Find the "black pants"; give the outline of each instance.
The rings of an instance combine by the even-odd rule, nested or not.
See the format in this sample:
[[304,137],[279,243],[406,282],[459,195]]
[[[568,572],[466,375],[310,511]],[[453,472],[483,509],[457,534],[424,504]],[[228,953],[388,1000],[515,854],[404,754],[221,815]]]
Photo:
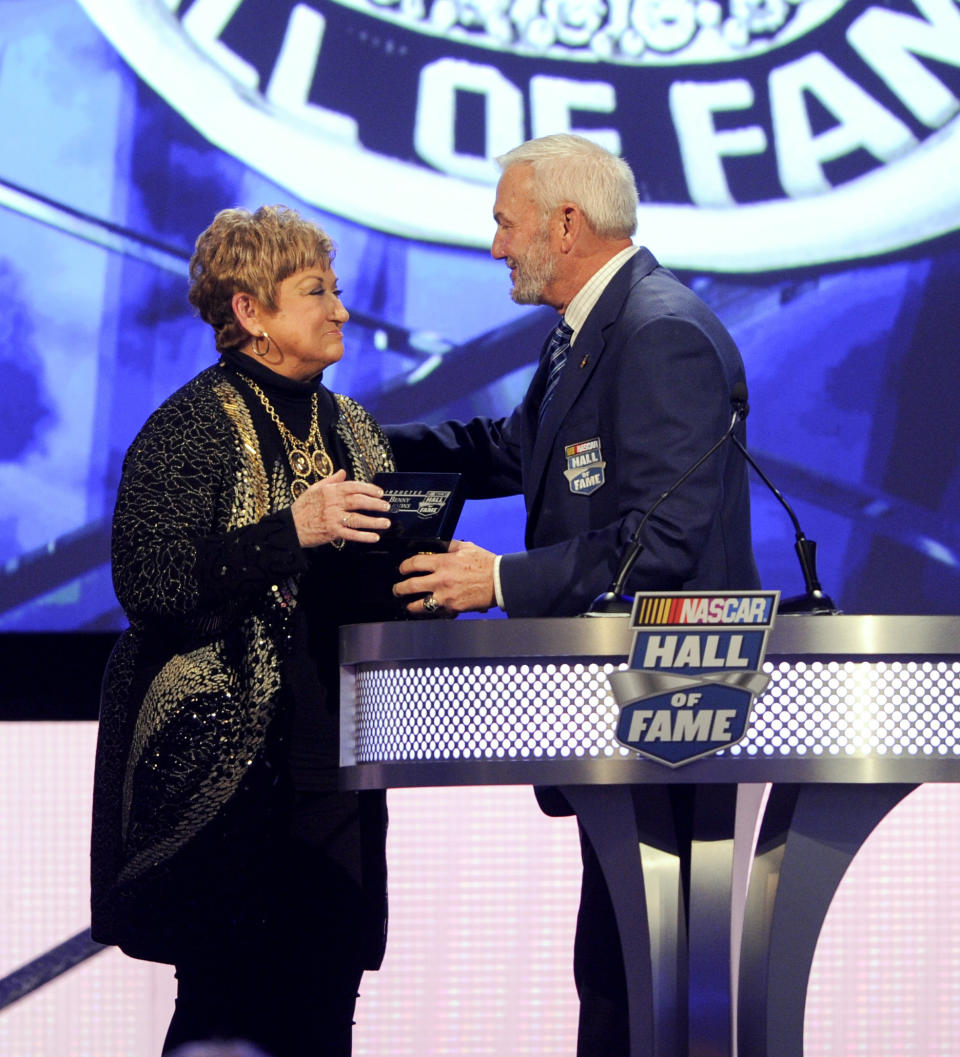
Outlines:
[[[579,826],[583,872],[574,949],[574,976],[580,1003],[577,1057],[630,1057],[629,1005],[621,944],[613,905],[597,854],[583,828]],[[690,856],[696,790],[691,786],[656,787],[636,786],[633,790],[634,808],[641,840],[645,843],[679,856],[683,906],[689,906]],[[710,797],[721,806],[726,800],[720,793],[711,792]],[[735,787],[730,786],[726,798],[735,797]],[[713,839],[710,829],[703,830],[704,839]]]
[[175,1011],[162,1052],[167,1053],[187,1041],[242,1039],[256,1044],[272,1057],[349,1057],[351,1052],[352,1020],[362,969],[347,958],[332,960],[326,952],[301,951],[292,956],[289,942],[280,945],[246,946],[241,952],[219,951],[209,959],[200,957],[177,966],[178,988]]
[[574,948],[574,977],[580,1003],[577,1048],[577,1057],[628,1057],[630,1051],[628,1000],[621,945],[613,907],[598,858],[584,831],[580,828],[583,874]]
[[[323,842],[313,842],[322,825],[306,815],[300,834],[279,838],[271,849],[269,868],[259,878],[258,898],[247,904],[251,912],[212,923],[175,959],[178,987],[175,1012],[164,1044],[164,1054],[189,1041],[240,1039],[256,1044],[272,1057],[350,1057],[352,1022],[363,966],[370,963],[369,925],[372,901],[361,878],[337,845],[339,833],[325,833]],[[234,886],[234,906],[242,903],[243,881],[238,879]],[[339,830],[349,831],[350,816]],[[317,798],[320,808],[328,807],[321,796]],[[330,819],[329,809],[316,815]]]

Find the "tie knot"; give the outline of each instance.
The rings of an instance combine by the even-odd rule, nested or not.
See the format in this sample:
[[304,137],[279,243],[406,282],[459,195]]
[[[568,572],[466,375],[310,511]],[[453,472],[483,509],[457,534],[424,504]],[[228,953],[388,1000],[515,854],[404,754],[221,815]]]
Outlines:
[[549,336],[544,358],[549,362],[555,362],[558,357],[565,357],[566,351],[570,345],[570,339],[573,332],[572,328],[562,317]]
[[551,341],[558,344],[568,344],[571,336],[573,332],[573,328],[568,323],[562,317],[552,332]]

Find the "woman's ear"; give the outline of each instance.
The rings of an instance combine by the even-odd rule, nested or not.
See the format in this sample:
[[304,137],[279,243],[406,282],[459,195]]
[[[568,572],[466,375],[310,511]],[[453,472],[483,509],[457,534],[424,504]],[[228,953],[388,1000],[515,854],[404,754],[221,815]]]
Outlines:
[[260,320],[261,311],[259,301],[252,295],[245,292],[236,292],[232,298],[231,304],[235,318],[246,331],[254,337],[258,337],[264,330]]

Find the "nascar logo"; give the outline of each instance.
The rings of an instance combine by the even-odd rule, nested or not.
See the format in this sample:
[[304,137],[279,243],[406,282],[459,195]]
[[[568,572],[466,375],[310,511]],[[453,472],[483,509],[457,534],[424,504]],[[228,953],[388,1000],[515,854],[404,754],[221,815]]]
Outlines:
[[643,755],[673,767],[731,746],[745,736],[754,699],[766,688],[770,677],[760,672],[768,635],[774,619],[779,592],[754,591],[733,593],[647,593],[636,596],[631,624],[636,631],[628,669],[608,676],[614,697],[622,708],[616,731],[616,740]]

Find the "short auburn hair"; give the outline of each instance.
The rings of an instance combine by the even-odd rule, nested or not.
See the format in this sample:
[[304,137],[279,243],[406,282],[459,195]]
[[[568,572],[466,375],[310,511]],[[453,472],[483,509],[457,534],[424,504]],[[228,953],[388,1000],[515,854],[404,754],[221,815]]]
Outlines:
[[275,310],[277,289],[284,280],[298,271],[315,266],[327,269],[336,255],[331,237],[317,225],[284,206],[262,206],[254,212],[239,208],[224,209],[218,213],[210,225],[197,239],[189,267],[190,277],[189,299],[203,320],[214,327],[218,352],[241,347],[251,336],[236,320],[232,306],[233,295],[238,292],[250,294],[269,310]]

